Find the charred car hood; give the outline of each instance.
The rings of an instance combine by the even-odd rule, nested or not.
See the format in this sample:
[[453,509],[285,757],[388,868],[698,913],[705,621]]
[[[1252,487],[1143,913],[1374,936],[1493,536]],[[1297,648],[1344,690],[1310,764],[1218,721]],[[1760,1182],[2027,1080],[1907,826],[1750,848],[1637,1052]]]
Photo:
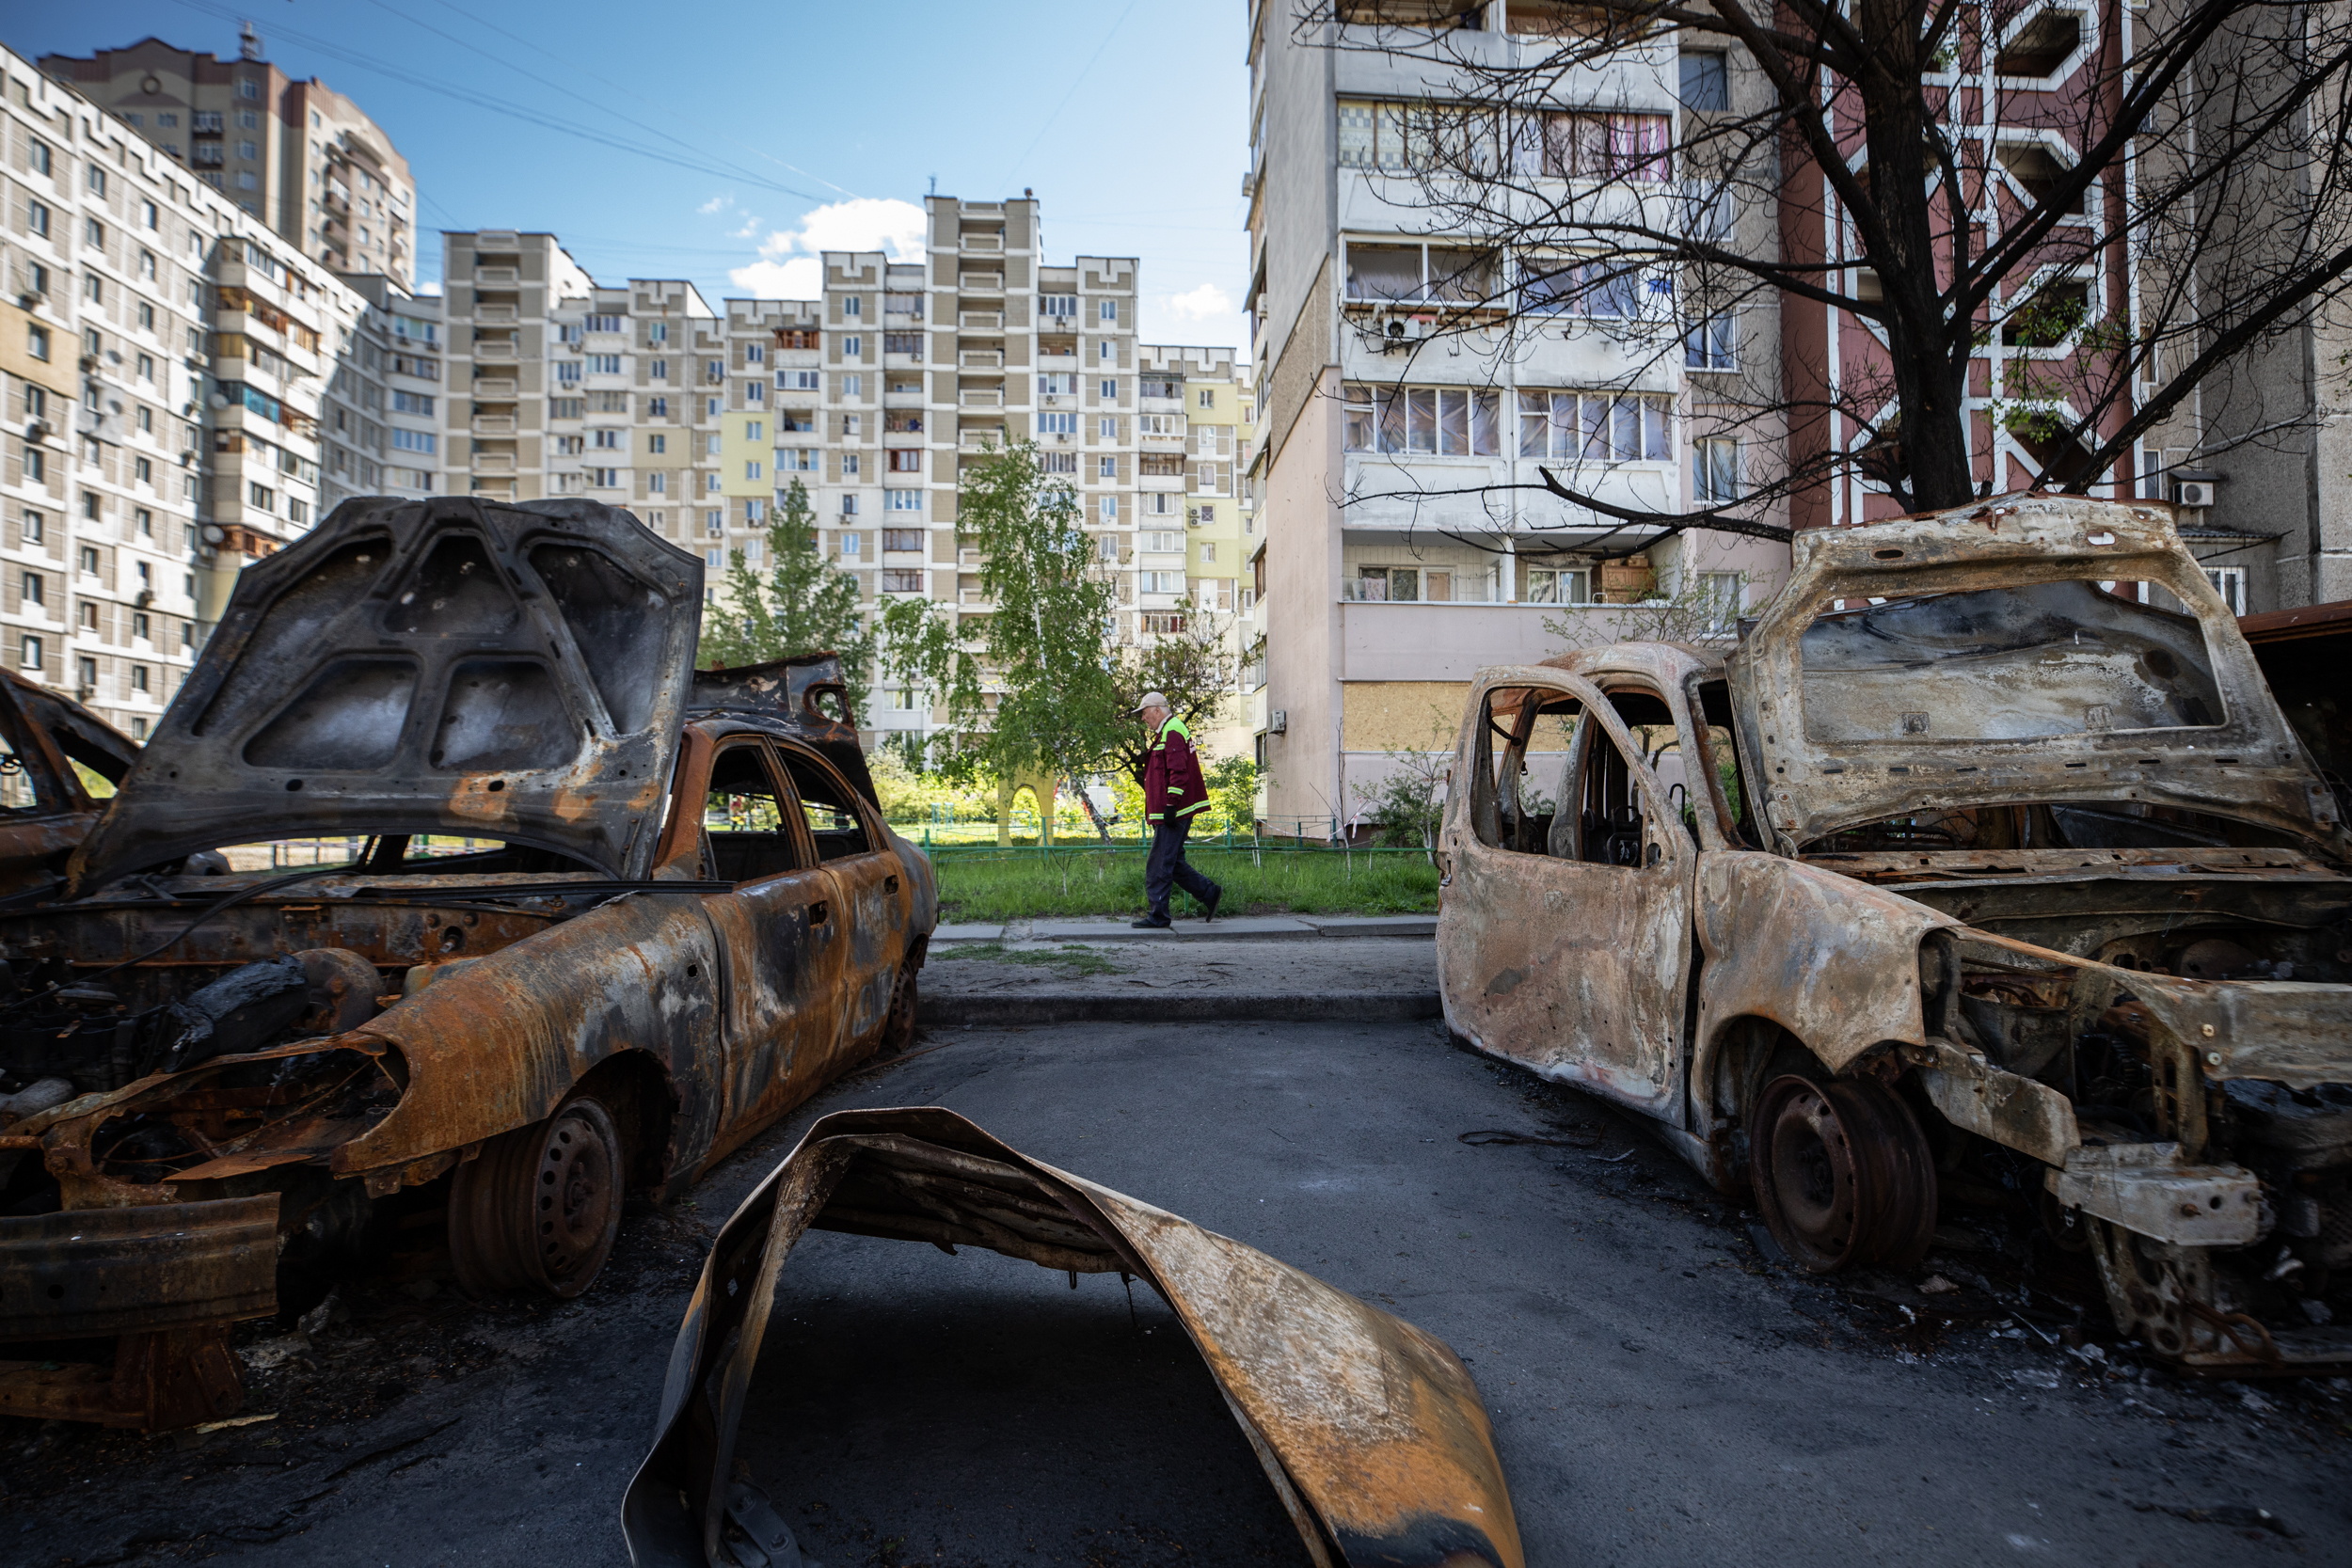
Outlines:
[[656,537],[627,512],[585,501],[536,501],[509,506],[454,498],[411,502],[372,497],[347,502],[302,540],[242,572],[226,615],[106,816],[73,862],[77,892],[199,849],[263,838],[372,833],[471,834],[554,849],[612,877],[644,876],[657,837],[697,643],[702,563]]
[[[2134,801],[2205,812],[2297,833],[2340,857],[2352,849],[2330,792],[2277,705],[2242,634],[2158,505],[2024,494],[1963,509],[1865,526],[1800,531],[1790,581],[1727,660],[1746,768],[1774,835],[1789,853],[1839,830],[1912,812],[1998,802]],[[2101,581],[2155,582],[2189,608],[2185,614],[2139,604],[2101,590]]]

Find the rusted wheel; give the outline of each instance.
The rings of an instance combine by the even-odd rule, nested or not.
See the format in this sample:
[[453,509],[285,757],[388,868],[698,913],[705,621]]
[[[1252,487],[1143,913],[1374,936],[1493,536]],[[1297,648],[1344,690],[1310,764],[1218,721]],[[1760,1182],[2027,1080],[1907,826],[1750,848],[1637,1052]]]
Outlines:
[[917,1004],[917,978],[920,961],[919,956],[911,954],[902,965],[897,980],[891,1004],[880,1038],[877,1053],[885,1057],[898,1055],[914,1044]]
[[597,1101],[583,1096],[567,1101],[548,1119],[493,1140],[475,1160],[458,1167],[448,1214],[450,1245],[460,1286],[475,1297],[533,1288],[565,1299],[583,1293],[600,1272],[616,1238],[623,1202],[623,1153],[612,1117]]
[[1750,1172],[1759,1207],[1773,1237],[1801,1265],[1819,1274],[1879,1262],[1899,1268],[1914,1266],[1923,1257],[1936,1221],[1937,1195],[1934,1168],[1924,1138],[1907,1105],[1875,1080],[1836,1080],[1824,1084],[1788,1075],[1766,1085],[1751,1124]]

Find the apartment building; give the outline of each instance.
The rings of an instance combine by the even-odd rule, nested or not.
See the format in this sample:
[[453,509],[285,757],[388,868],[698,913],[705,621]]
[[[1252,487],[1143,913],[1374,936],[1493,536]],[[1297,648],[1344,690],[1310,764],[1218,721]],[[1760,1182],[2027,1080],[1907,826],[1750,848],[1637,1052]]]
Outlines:
[[[1431,100],[1460,101],[1470,90],[1428,64],[1378,53],[1372,27],[1302,26],[1279,0],[1253,0],[1250,42],[1252,169],[1246,181],[1253,273],[1248,294],[1260,375],[1259,439],[1252,460],[1262,488],[1264,664],[1263,758],[1273,778],[1267,811],[1279,822],[1343,823],[1398,751],[1433,746],[1432,713],[1458,713],[1467,681],[1479,666],[1534,661],[1578,641],[1607,641],[1613,612],[1590,545],[1628,540],[1614,522],[1542,492],[1539,463],[1614,508],[1681,513],[1692,497],[1692,385],[1673,315],[1646,300],[1558,287],[1587,257],[1500,255],[1474,236],[1444,232],[1423,193],[1422,159],[1435,142],[1404,132]],[[1622,119],[1627,144],[1666,144],[1678,113],[1679,64],[1672,37],[1661,35],[1602,70],[1562,72],[1534,114]],[[1645,585],[1696,592],[1704,572],[1729,615],[1786,577],[1786,548],[1686,536],[1648,551]],[[1503,62],[1558,21],[1559,7],[1496,4],[1448,11],[1447,49]],[[1553,297],[1567,306],[1528,331],[1507,301]],[[1501,115],[1462,121],[1499,138]]]
[[41,71],[110,112],[225,198],[322,264],[340,272],[385,275],[412,289],[416,258],[415,185],[406,164],[381,127],[346,97],[315,79],[295,82],[263,57],[262,40],[247,22],[235,60],[177,48],[152,38],[85,57],[48,55],[38,63]]
[[8,431],[0,486],[0,656],[27,676],[79,697],[134,736],[144,736],[183,679],[240,567],[305,531],[341,493],[322,469],[327,430],[363,434],[360,416],[383,397],[360,353],[369,302],[86,98],[0,50],[0,399]]

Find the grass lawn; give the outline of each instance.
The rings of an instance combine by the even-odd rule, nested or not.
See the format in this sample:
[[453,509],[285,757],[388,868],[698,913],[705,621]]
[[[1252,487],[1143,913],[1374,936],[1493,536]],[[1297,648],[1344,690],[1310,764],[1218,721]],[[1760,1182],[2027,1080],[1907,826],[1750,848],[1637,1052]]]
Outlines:
[[[1226,890],[1219,914],[1396,914],[1435,912],[1438,901],[1437,870],[1419,853],[1322,850],[1265,850],[1254,865],[1250,849],[1202,848],[1186,853],[1189,863]],[[1009,855],[949,850],[935,857],[944,921],[986,922],[1041,917],[1143,913],[1145,855],[1140,850],[1057,849],[1049,854],[1026,850]],[[1198,912],[1198,906],[1180,890],[1171,911],[1183,919]]]

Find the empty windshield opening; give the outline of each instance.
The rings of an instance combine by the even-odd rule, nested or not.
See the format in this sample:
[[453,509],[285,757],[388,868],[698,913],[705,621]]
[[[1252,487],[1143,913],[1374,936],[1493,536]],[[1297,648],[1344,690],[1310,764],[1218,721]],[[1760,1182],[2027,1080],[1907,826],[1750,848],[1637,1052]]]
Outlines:
[[162,870],[164,874],[221,875],[343,866],[372,874],[594,874],[597,868],[558,851],[508,840],[445,834],[352,834],[246,841],[196,853]]
[[1909,741],[1922,745],[2030,739],[2105,731],[2136,731],[2218,726],[2226,718],[2202,630],[2194,616],[2104,593],[2090,580],[2071,580],[1928,595],[1829,609],[1816,618],[1800,640],[1805,736],[1815,742]]

